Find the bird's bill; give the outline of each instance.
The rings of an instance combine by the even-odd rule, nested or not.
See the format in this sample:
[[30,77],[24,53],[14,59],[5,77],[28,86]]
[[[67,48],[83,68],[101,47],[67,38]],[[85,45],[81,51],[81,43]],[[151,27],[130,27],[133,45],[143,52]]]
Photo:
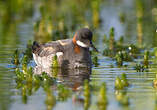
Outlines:
[[94,46],[92,42],[90,42],[90,47],[92,47],[94,51],[99,52],[97,48]]

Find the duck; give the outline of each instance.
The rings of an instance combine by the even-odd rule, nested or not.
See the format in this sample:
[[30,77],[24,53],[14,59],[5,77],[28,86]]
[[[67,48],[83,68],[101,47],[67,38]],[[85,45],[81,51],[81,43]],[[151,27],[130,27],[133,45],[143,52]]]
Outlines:
[[68,68],[91,68],[92,66],[92,62],[91,58],[90,49],[88,48],[92,47],[94,51],[98,51],[95,46],[94,46],[92,41],[93,35],[92,31],[90,29],[86,28],[81,28],[74,34],[73,38],[69,39],[64,39],[55,41],[51,41],[47,43],[41,44],[35,41],[33,42],[32,49],[33,58],[37,66],[39,66],[43,68],[48,68],[52,67],[52,64],[53,58],[56,54],[59,66],[59,67]]

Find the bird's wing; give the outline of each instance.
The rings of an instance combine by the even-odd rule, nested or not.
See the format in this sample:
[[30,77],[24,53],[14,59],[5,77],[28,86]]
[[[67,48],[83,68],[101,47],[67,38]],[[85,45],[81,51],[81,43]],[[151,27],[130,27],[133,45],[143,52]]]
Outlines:
[[51,42],[44,44],[39,45],[38,43],[33,43],[32,49],[33,53],[41,57],[46,56],[50,56],[48,55],[54,54],[58,52],[62,52],[63,51],[63,47],[62,46],[59,42],[54,41],[52,42]]

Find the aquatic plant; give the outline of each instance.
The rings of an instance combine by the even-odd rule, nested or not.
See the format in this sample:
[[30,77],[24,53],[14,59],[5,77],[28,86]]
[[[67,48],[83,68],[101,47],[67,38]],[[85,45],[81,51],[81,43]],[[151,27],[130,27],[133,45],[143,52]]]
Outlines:
[[100,8],[99,10],[100,4],[100,0],[92,0],[91,2],[92,12],[93,16],[92,14],[93,19],[93,23],[95,28],[98,28],[100,21],[100,14],[99,16]]
[[103,41],[104,43],[108,42],[107,35],[105,33],[103,37]]
[[143,22],[143,17],[144,13],[143,15],[144,11],[143,5],[142,1],[138,0],[136,2],[136,10],[137,24],[137,38],[139,47],[142,47],[143,37],[143,28],[142,23],[143,25],[142,20]]
[[18,65],[20,64],[19,59],[19,52],[17,48],[14,52],[12,62],[13,64]]
[[43,72],[42,73],[41,77],[42,81],[42,85],[45,90],[46,88],[50,87],[50,84],[51,86],[54,82],[54,79],[47,74],[49,73]]
[[110,49],[106,48],[103,50],[103,54],[104,56],[108,56],[112,57],[114,54],[114,52],[109,50]]
[[156,73],[156,78],[153,80],[153,84],[154,88],[157,88],[157,75]]
[[124,65],[123,64],[123,53],[119,51],[116,55],[115,57],[117,65],[120,66]]
[[24,55],[22,59],[22,69],[24,74],[27,74],[27,69],[28,59],[27,55]]
[[27,92],[27,88],[25,84],[22,88],[21,92],[22,98],[22,102],[25,104],[27,104],[28,99]]
[[148,68],[149,63],[148,59],[149,61],[149,51],[147,50],[145,50],[144,55],[144,59],[143,63],[145,68]]
[[121,78],[117,76],[115,80],[115,88],[116,90],[120,90],[124,89],[124,88],[129,86],[129,84],[127,80],[126,74],[124,72],[121,76]]
[[24,55],[26,55],[27,56],[29,61],[31,60],[33,56],[32,55],[32,41],[30,39],[27,44],[26,49],[24,53]]
[[99,109],[102,110],[106,110],[107,104],[108,104],[107,100],[106,89],[106,84],[105,83],[101,83],[103,84],[101,85],[98,97],[98,103],[97,101],[98,107]]
[[96,56],[94,56],[92,60],[92,61],[96,68],[97,66],[98,68],[99,63],[98,62],[98,57]]
[[33,68],[31,67],[30,67],[27,69],[26,80],[27,83],[32,83],[33,81]]
[[52,34],[52,25],[51,21],[52,23],[51,17],[47,19],[43,18],[36,22],[34,26],[35,35],[34,35],[36,40],[43,43],[51,40]]
[[124,87],[128,87],[129,85],[126,74],[124,73],[122,73],[121,78],[121,83],[122,83]]
[[71,95],[71,90],[66,87],[64,86],[66,85],[60,84],[57,86],[58,94],[57,100],[62,101],[66,101]]
[[122,13],[122,11],[119,15],[119,19],[121,23],[124,23],[126,21],[126,17],[125,13]]
[[17,80],[22,80],[20,81],[25,80],[25,78],[23,72],[21,72],[19,68],[16,68],[15,71],[15,75],[16,73]]
[[47,108],[47,110],[52,110],[56,103],[56,99],[54,95],[53,94],[52,88],[49,87],[45,89],[46,95],[45,103]]
[[91,94],[90,91],[90,86],[88,80],[85,80],[84,83],[84,109],[87,110],[88,110],[88,109],[90,105]]
[[55,79],[57,76],[59,71],[59,67],[57,55],[55,55],[52,60],[52,75]]
[[124,88],[124,86],[121,79],[118,77],[116,77],[115,82],[115,89],[120,90]]
[[114,34],[115,29],[113,27],[110,29],[109,42],[109,49],[112,51],[114,51],[115,47],[115,43]]
[[129,104],[129,97],[127,96],[125,91],[121,91],[117,90],[115,91],[116,99],[121,105],[128,106]]
[[144,65],[138,64],[136,64],[135,69],[137,72],[144,72],[145,68]]
[[128,47],[129,54],[134,57],[136,57],[136,55],[140,53],[140,48],[139,48],[135,45],[134,44],[130,44]]
[[118,39],[117,45],[123,46],[124,44],[124,36],[120,36],[119,41]]
[[53,58],[52,63],[52,68],[58,68],[59,67],[57,55],[56,54]]

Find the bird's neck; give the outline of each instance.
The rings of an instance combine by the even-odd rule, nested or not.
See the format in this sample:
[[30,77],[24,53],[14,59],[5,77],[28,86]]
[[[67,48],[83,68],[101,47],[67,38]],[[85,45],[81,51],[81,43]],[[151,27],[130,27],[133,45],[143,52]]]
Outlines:
[[79,54],[80,52],[80,46],[78,46],[76,42],[76,38],[77,34],[75,34],[72,41],[74,45],[74,49],[75,53]]

